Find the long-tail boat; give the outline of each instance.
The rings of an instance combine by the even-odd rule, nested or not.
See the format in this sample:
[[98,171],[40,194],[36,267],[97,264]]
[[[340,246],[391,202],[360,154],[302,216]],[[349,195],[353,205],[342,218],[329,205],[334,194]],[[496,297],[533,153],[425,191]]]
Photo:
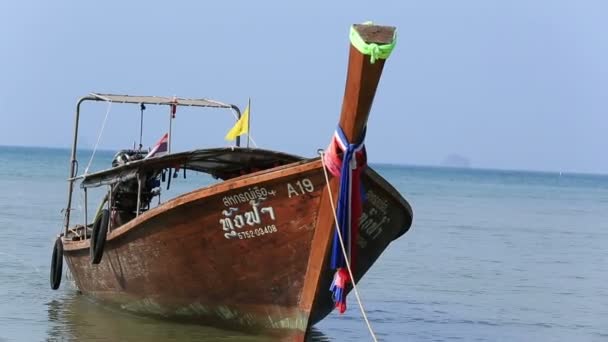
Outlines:
[[[202,107],[233,110],[240,117],[238,106],[205,99],[97,94],[91,94],[79,99],[76,109],[74,137],[69,171],[67,204],[62,232],[55,242],[51,264],[50,286],[56,290],[60,285],[64,258],[80,293],[132,312],[182,321],[302,339],[310,327],[324,318],[335,308],[344,311],[346,295],[368,270],[390,243],[408,231],[412,222],[412,208],[399,192],[370,167],[366,167],[366,156],[363,142],[369,114],[385,61],[395,43],[395,27],[362,24],[351,26],[349,56],[345,92],[338,127],[327,150],[319,157],[307,158],[260,148],[241,147],[237,137],[235,146],[170,153],[171,132],[150,151],[136,149],[119,151],[109,169],[97,172],[78,174],[77,145],[81,103],[88,101],[134,104],[143,108],[147,105],[169,106],[170,118],[180,106]],[[161,186],[185,170],[209,174],[220,181],[160,202]],[[83,223],[71,224],[72,198],[77,183],[84,194]],[[87,190],[97,187],[106,192],[95,214],[88,212]],[[248,108],[237,123],[243,133],[242,119],[248,115]],[[156,152],[166,149],[170,152],[161,156]],[[151,204],[156,196],[158,205]]]

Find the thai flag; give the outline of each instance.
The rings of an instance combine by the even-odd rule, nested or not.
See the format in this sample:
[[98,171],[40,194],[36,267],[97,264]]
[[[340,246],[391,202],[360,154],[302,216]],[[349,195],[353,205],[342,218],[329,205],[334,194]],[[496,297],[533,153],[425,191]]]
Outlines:
[[154,156],[161,156],[166,154],[168,150],[168,133],[166,133],[155,145],[149,152],[144,159],[146,159],[150,158]]

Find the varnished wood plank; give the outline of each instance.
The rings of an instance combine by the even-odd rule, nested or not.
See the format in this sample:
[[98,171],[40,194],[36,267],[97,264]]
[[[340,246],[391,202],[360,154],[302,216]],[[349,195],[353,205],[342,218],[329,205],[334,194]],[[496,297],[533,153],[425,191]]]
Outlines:
[[389,44],[393,41],[396,28],[391,26],[370,25],[362,24],[354,24],[354,29],[358,32],[362,39],[368,43],[383,44]]

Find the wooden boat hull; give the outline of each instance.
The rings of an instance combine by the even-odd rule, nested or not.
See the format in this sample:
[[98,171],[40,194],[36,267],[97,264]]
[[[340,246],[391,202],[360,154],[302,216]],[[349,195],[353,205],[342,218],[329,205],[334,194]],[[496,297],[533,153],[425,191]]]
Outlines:
[[[319,213],[322,202],[328,200],[325,178],[320,160],[316,159],[247,175],[189,193],[162,204],[109,233],[101,263],[92,266],[89,255],[89,240],[77,241],[64,240],[65,257],[78,289],[85,294],[136,313],[254,332],[298,336],[303,336],[309,327],[323,318],[333,309],[329,287],[333,273],[328,267],[327,250],[316,251],[321,258],[311,256],[320,243],[314,231],[332,217]],[[410,206],[391,186],[372,170],[368,169],[363,179],[366,194],[360,226],[358,258],[355,267],[355,278],[360,279],[391,241],[407,231],[411,225],[412,213]]]

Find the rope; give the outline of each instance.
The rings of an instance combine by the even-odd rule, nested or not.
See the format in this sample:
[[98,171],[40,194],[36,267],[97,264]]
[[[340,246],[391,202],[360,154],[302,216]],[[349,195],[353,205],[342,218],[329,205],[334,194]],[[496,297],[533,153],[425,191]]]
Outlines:
[[336,230],[338,234],[340,244],[344,257],[347,269],[350,277],[352,281],[353,289],[361,312],[371,336],[373,341],[376,342],[378,341],[369,321],[364,308],[356,285],[354,276],[352,272],[350,263],[347,256],[347,252],[344,243],[339,225],[338,219],[330,186],[329,178],[324,159],[324,151],[319,149],[318,153],[320,154],[329,197],[336,226]]
[[101,137],[103,133],[106,123],[108,117],[111,109],[112,102],[108,101],[107,111],[106,112],[97,140],[91,155],[91,157],[87,166],[84,171],[85,176],[87,174],[90,167],[94,158],[95,154],[100,142]]
[[[363,39],[354,27],[355,26],[351,26],[350,31],[350,41],[353,46],[362,54],[370,56],[370,63],[374,64],[376,60],[381,59],[387,59],[390,55],[396,44],[396,30],[394,33],[392,42],[387,44],[379,45],[375,43],[366,43]],[[372,25],[372,22],[366,22],[362,25]]]

